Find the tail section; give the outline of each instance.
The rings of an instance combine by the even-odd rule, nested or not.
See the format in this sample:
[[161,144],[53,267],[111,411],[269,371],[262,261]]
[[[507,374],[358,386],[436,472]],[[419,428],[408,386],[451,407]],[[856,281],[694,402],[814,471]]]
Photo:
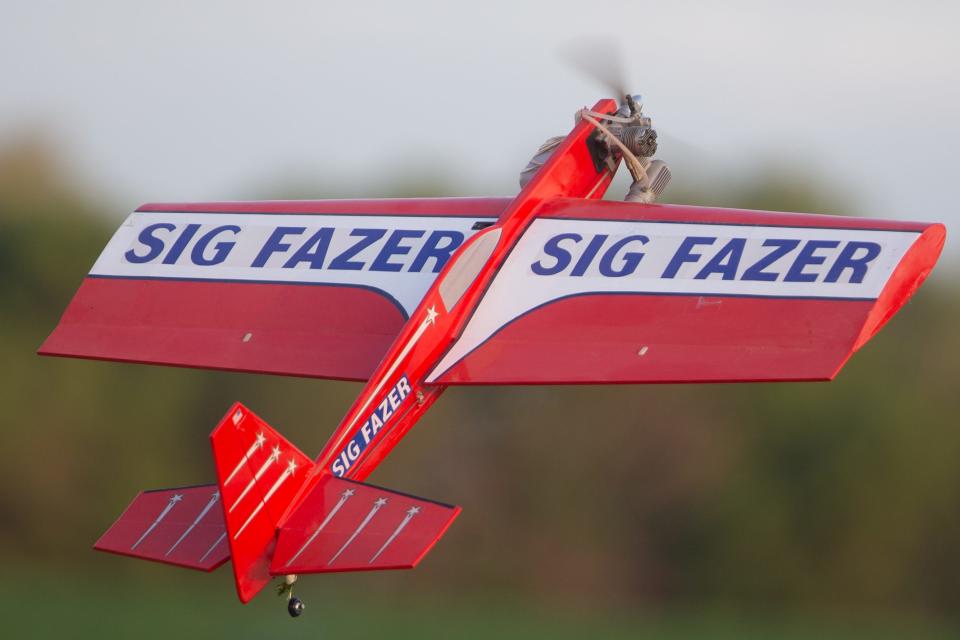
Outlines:
[[210,435],[214,456],[228,543],[233,560],[233,566],[238,595],[245,604],[271,580],[269,566],[275,543],[277,527],[282,516],[313,468],[313,461],[244,406],[237,402]]
[[205,571],[212,571],[230,558],[230,552],[220,503],[220,492],[214,484],[181,488],[141,491],[112,526],[93,546],[98,550]]
[[218,484],[141,492],[108,531],[94,545],[99,550],[211,572],[231,557],[238,596],[243,603],[250,601],[275,575],[413,568],[426,555],[460,513],[461,508],[316,471],[313,461],[242,404],[235,403],[210,435]]
[[368,484],[338,478],[325,473],[282,525],[270,569],[273,575],[413,568],[437,542],[460,512],[460,507],[427,500]]

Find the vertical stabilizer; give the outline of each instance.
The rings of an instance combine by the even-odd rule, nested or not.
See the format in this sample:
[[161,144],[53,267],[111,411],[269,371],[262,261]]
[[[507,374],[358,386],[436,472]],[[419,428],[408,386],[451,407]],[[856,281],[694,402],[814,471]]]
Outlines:
[[210,435],[228,540],[231,552],[238,596],[245,604],[270,581],[269,565],[276,543],[277,524],[313,468],[313,461],[242,404],[236,403]]

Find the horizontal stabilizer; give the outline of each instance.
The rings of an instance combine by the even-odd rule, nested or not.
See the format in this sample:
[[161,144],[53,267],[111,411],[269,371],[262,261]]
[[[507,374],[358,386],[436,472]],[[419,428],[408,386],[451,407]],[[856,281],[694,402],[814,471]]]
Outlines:
[[325,475],[281,528],[270,571],[273,575],[413,568],[435,544],[461,511],[459,507],[428,500],[366,484]]
[[93,547],[97,550],[146,559],[204,571],[212,571],[230,558],[230,551],[227,542],[219,491],[216,485],[209,484],[182,488],[151,490],[140,492],[116,522],[101,537]]

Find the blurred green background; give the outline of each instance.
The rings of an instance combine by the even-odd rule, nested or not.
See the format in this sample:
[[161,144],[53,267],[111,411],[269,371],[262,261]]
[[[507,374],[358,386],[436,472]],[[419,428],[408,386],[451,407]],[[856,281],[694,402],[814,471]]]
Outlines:
[[[310,576],[300,583],[310,614],[295,622],[287,619],[282,602],[267,592],[246,608],[236,602],[227,567],[211,576],[92,552],[89,546],[140,489],[211,481],[213,476],[206,435],[231,402],[240,398],[308,452],[317,452],[360,386],[355,384],[44,358],[33,355],[114,228],[100,213],[105,204],[83,192],[60,167],[51,143],[31,135],[0,148],[0,351],[3,364],[3,445],[0,460],[0,617],[13,635],[88,637],[133,635],[160,637],[197,631],[251,637],[270,632],[400,637],[638,637],[948,637],[959,631],[960,472],[958,303],[951,270],[941,270],[832,383],[520,388],[452,388],[372,478],[379,483],[462,505],[465,513],[421,567],[411,573]],[[815,211],[844,200],[772,173],[708,197],[745,207]],[[417,188],[432,193],[457,192],[454,185],[424,185]],[[696,203],[708,196],[680,191],[673,198]]]
[[6,638],[218,637],[467,638],[947,638],[960,636],[960,305],[956,233],[951,229],[942,263],[918,294],[829,384],[451,388],[371,479],[380,484],[464,506],[462,516],[416,571],[307,577],[296,588],[309,607],[303,619],[289,620],[283,602],[267,591],[245,607],[237,602],[228,567],[209,575],[92,552],[91,545],[140,489],[213,481],[207,434],[232,402],[240,399],[309,454],[318,451],[360,388],[355,384],[44,358],[34,355],[121,218],[140,202],[251,198],[515,194],[517,174],[541,140],[569,129],[573,110],[598,98],[598,88],[556,62],[558,44],[601,26],[619,40],[656,124],[694,144],[661,144],[676,176],[667,198],[673,202],[955,222],[960,50],[955,34],[960,7],[934,1],[818,3],[607,3],[600,21],[580,2],[381,3],[164,3],[147,10],[134,2],[10,2],[0,20],[0,636]]

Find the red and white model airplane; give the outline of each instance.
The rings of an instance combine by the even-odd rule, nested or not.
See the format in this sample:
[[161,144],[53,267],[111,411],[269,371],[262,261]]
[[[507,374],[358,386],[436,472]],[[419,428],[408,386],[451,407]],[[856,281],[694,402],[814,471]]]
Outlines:
[[[652,204],[670,179],[666,164],[652,159],[657,135],[633,96],[622,104],[607,99],[579,112],[571,133],[546,143],[523,172],[521,193],[513,198],[236,202],[144,205],[128,217],[102,252],[40,354],[361,381],[367,383],[318,457],[312,460],[241,403],[233,405],[211,435],[217,484],[142,492],[94,546],[101,550],[209,571],[231,558],[239,597],[246,603],[275,576],[284,576],[289,587],[297,574],[414,567],[460,513],[457,507],[362,483],[449,385],[705,382],[829,380],[913,294],[934,266],[946,236],[941,224]],[[621,162],[635,178],[625,203],[601,200]],[[304,605],[290,596],[290,615],[299,615]]]

